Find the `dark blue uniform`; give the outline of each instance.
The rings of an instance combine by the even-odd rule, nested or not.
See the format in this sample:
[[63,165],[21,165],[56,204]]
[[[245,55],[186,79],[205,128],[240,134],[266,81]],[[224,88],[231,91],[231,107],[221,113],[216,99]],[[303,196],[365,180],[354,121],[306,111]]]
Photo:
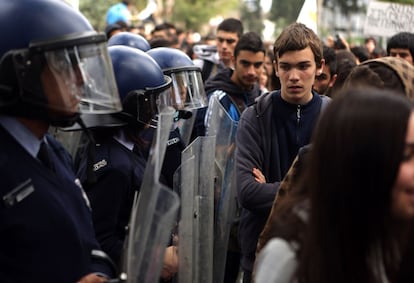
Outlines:
[[90,184],[86,184],[86,166],[87,162],[86,157],[82,160],[78,175],[81,179],[85,190],[91,203],[93,219],[97,238],[103,250],[117,263],[120,261],[123,249],[123,244],[126,234],[126,228],[128,224],[133,203],[135,193],[140,189],[145,169],[146,161],[143,155],[136,151],[132,151],[112,138],[108,138],[103,142],[95,145],[96,155],[94,165],[94,169],[97,179],[96,183]]
[[[186,148],[181,136],[179,129],[175,128],[174,130],[170,132],[163,163],[161,171],[161,175],[160,179],[161,183],[162,183],[170,188],[173,188],[173,180],[175,172],[181,164],[181,157],[182,151]],[[142,133],[142,138],[150,143],[154,137],[156,129],[152,128],[147,128]],[[145,153],[148,157],[150,148],[147,148]]]
[[95,238],[90,210],[79,186],[75,184],[75,176],[68,163],[69,157],[58,143],[51,139],[47,139],[51,149],[50,156],[55,168],[55,173],[43,165],[26,151],[4,128],[0,125],[0,146],[2,150],[0,157],[1,184],[0,189],[1,198],[0,211],[0,282],[30,282],[71,283],[76,282],[83,276],[92,272],[100,272],[109,274],[109,267],[92,262],[91,251],[100,248]]

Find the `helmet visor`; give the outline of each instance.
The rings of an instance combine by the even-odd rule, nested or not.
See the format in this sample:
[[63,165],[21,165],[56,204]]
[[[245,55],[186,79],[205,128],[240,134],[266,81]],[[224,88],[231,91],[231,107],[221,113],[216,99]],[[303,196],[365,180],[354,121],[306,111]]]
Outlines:
[[147,88],[144,90],[135,90],[130,92],[124,99],[122,103],[123,105],[123,112],[128,114],[135,118],[139,122],[143,124],[150,125],[152,122],[154,117],[166,107],[168,106],[166,103],[167,97],[171,97],[171,80],[168,76],[164,76],[165,80],[165,83],[157,87],[151,88]]
[[50,109],[80,113],[111,113],[120,111],[122,109],[118,94],[111,64],[107,50],[106,43],[102,42],[100,43],[92,43],[45,51],[44,54],[45,65],[43,69],[41,77],[44,93],[48,101],[47,105]]
[[185,69],[172,72],[168,74],[172,79],[173,91],[172,95],[169,98],[168,105],[173,107],[177,110],[192,110],[200,108],[207,106],[206,96],[205,94],[204,87],[199,69],[195,67],[194,69],[190,68]]

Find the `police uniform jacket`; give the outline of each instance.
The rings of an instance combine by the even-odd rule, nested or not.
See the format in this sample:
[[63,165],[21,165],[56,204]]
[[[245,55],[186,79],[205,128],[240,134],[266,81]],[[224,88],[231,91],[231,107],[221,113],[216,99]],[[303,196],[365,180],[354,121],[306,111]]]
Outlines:
[[97,179],[95,183],[89,185],[86,181],[86,158],[81,164],[78,174],[82,182],[91,204],[93,220],[97,238],[103,249],[117,264],[121,258],[125,237],[135,194],[140,189],[145,169],[146,160],[142,154],[136,150],[133,152],[133,144],[121,144],[120,140],[109,138],[103,142],[95,145],[96,156],[94,164],[94,171]]
[[94,233],[91,215],[81,188],[75,182],[76,177],[72,170],[68,155],[58,142],[49,137],[47,140],[50,147],[50,158],[54,165],[55,172],[44,166],[41,162],[26,151],[19,142],[14,139],[4,127],[0,125],[0,143],[2,151],[0,155],[0,192],[1,196],[0,213],[0,282],[30,282],[71,283],[75,282],[85,275],[92,272],[100,272],[109,274],[109,268],[101,263],[93,262],[91,255],[92,249],[99,249]]

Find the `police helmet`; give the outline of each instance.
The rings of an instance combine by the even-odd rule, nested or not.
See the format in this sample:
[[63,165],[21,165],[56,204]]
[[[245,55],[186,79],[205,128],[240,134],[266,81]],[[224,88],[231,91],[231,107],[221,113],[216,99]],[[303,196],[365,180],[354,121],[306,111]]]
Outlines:
[[0,113],[11,115],[45,120],[56,126],[72,124],[77,118],[79,113],[111,113],[120,111],[121,105],[118,94],[110,60],[108,55],[105,35],[96,33],[86,18],[64,1],[46,0],[15,0],[0,2],[0,24],[3,28],[0,31],[1,42],[0,47]]
[[165,103],[171,105],[178,110],[191,110],[201,108],[207,105],[203,82],[201,76],[201,71],[193,62],[187,54],[180,50],[174,48],[164,47],[159,47],[148,50],[147,52],[158,64],[166,75],[170,76],[173,82],[173,86],[174,96],[171,97],[173,101]]
[[164,75],[161,69],[155,61],[146,53],[138,49],[126,46],[116,45],[108,48],[114,71],[119,94],[123,103],[123,112],[134,117],[135,120],[141,123],[149,124],[154,116],[162,109],[168,106],[162,103],[167,100],[161,97],[171,97],[171,78]]
[[148,42],[143,36],[130,32],[121,32],[112,36],[108,41],[108,46],[120,45],[124,45],[136,48],[143,51],[147,51],[151,48],[149,43]]

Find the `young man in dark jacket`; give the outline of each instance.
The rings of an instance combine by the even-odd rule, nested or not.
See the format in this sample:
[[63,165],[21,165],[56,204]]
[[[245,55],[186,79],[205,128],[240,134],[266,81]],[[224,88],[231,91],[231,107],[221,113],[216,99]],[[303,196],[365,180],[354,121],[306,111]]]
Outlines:
[[[224,69],[206,83],[205,91],[210,103],[215,95],[234,121],[238,121],[245,108],[255,100],[261,93],[258,81],[260,74],[261,68],[264,62],[265,48],[261,39],[255,32],[250,32],[243,35],[235,48],[233,60],[234,64],[234,69],[228,68]],[[198,111],[193,133],[193,138],[205,135],[205,131],[208,126],[211,114],[208,107]]]
[[311,90],[316,76],[321,73],[324,63],[322,52],[322,43],[314,32],[302,24],[294,23],[286,28],[275,42],[274,47],[276,73],[281,83],[281,89],[259,97],[254,105],[247,108],[243,113],[240,119],[236,139],[236,171],[238,195],[238,199],[242,208],[239,231],[239,239],[241,244],[242,256],[241,265],[244,273],[243,282],[250,282],[258,237],[264,226],[280,183],[298,152],[299,148],[309,143],[312,131],[320,113],[323,99]]

